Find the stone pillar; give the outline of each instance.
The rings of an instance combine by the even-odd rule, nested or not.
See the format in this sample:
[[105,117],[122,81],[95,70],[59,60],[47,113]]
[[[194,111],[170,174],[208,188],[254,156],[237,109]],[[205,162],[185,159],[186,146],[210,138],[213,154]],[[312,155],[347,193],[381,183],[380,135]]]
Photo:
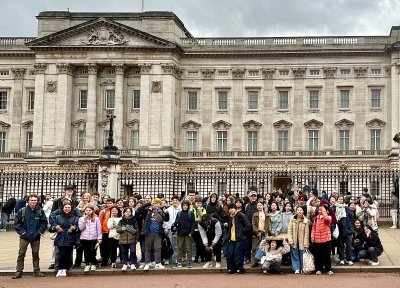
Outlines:
[[[32,153],[38,152],[42,151],[43,139],[43,128],[44,106],[45,82],[45,72],[47,65],[46,63],[34,63],[35,73],[35,107],[34,111],[33,132],[33,136]],[[34,154],[40,156],[40,153]]]
[[[275,72],[275,68],[263,68],[262,72],[265,78],[264,83],[264,87],[259,98],[260,99],[264,96],[264,100],[263,107],[259,110],[265,112],[262,115],[262,138],[261,145],[259,149],[261,151],[270,151],[277,150],[277,144],[272,141],[277,137],[272,134],[277,132],[273,127],[273,116],[276,114],[273,107],[273,101],[275,93],[273,89],[273,80]],[[271,188],[270,182],[267,187]],[[267,180],[270,181],[270,179]]]
[[139,64],[141,77],[140,78],[140,92],[141,100],[140,98],[141,103],[140,108],[140,124],[139,122],[140,128],[140,149],[146,154],[145,150],[148,150],[149,146],[149,137],[152,137],[149,134],[149,115],[151,111],[149,110],[150,106],[150,78],[151,64],[143,63]]
[[97,106],[96,102],[97,92],[97,78],[98,66],[95,64],[88,64],[84,66],[86,66],[88,71],[88,92],[86,119],[86,139],[85,148],[90,149],[96,149],[96,124]]
[[370,135],[368,129],[365,124],[366,122],[365,108],[369,109],[370,101],[368,95],[368,87],[365,85],[366,83],[365,79],[367,75],[368,69],[367,67],[356,67],[354,69],[356,80],[355,78],[355,83],[354,90],[351,96],[355,98],[354,106],[355,116],[354,122],[355,122],[354,128],[351,132],[355,133],[355,138],[350,135],[350,146],[351,144],[353,138],[354,143],[353,147],[349,147],[353,150],[359,150],[370,149],[369,141],[365,141],[365,135],[368,135],[368,140]]
[[25,68],[13,68],[11,70],[14,80],[14,89],[12,90],[13,96],[9,98],[12,99],[11,109],[10,114],[11,118],[10,139],[11,139],[9,152],[16,152],[21,150],[20,143],[21,133],[22,111],[24,108],[26,109],[27,107],[23,107],[22,103],[23,87],[23,81],[25,73]]
[[[321,93],[321,98],[324,94],[324,98],[325,106],[319,108],[323,114],[324,120],[323,120],[325,132],[324,130],[324,143],[323,150],[334,150],[334,140],[333,136],[335,134],[333,129],[336,129],[334,125],[335,119],[335,112],[338,108],[334,106],[335,93],[334,78],[337,68],[335,67],[324,67],[323,71],[325,79],[325,93]],[[327,110],[323,107],[328,107]],[[322,101],[319,102],[322,103]]]
[[71,135],[71,122],[72,97],[73,93],[72,89],[72,68],[70,64],[64,63],[59,63],[56,65],[58,74],[57,95],[56,107],[55,114],[55,121],[54,125],[55,129],[55,148],[59,150],[67,149],[71,149],[71,137],[74,137],[76,135]]
[[212,104],[213,94],[212,87],[214,76],[214,69],[205,69],[201,71],[203,79],[202,88],[203,86],[203,96],[200,102],[201,107],[200,108],[202,112],[201,115],[202,127],[201,132],[202,130],[202,136],[201,150],[206,151],[212,151],[212,139],[215,139],[215,131],[212,126],[213,114],[213,110],[209,108],[214,106]]
[[121,166],[118,162],[110,161],[100,161],[98,168],[99,175],[98,182],[99,192],[101,196],[108,195],[112,198],[118,199],[123,195],[120,195],[119,190],[118,174],[121,170]]
[[[243,115],[245,115],[247,110],[247,90],[245,93],[243,90],[243,83],[245,71],[244,69],[232,69],[232,75],[234,80],[233,83],[233,88],[230,94],[228,94],[228,111],[229,107],[233,107],[232,128],[231,133],[228,137],[228,139],[232,139],[232,144],[230,145],[228,140],[228,150],[235,151],[240,151],[242,150],[243,120]],[[247,145],[244,150],[245,152],[247,149]],[[247,135],[243,136],[247,139]],[[243,92],[245,96],[243,98]]]
[[289,101],[293,103],[293,112],[292,116],[293,122],[293,128],[289,134],[289,144],[292,139],[293,143],[292,150],[307,150],[309,149],[304,149],[303,144],[304,132],[303,120],[304,102],[303,97],[304,97],[303,93],[304,89],[304,80],[306,69],[304,68],[297,68],[292,70],[295,79],[294,82],[293,101]]
[[124,149],[124,144],[122,140],[123,138],[124,118],[123,92],[124,94],[124,72],[125,70],[123,64],[115,64],[115,102],[114,115],[116,116],[115,123],[114,136],[115,142],[115,146],[120,149]]

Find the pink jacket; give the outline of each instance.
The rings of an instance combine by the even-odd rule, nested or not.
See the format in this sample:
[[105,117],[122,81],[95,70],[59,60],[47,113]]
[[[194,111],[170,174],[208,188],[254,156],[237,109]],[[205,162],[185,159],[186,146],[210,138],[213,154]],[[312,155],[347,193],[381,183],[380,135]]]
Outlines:
[[326,212],[323,212],[322,217],[323,218],[319,217],[322,215],[317,215],[314,220],[312,228],[311,237],[313,243],[323,243],[327,242],[331,240],[331,232],[330,228],[331,218]]
[[95,217],[95,221],[93,222],[89,220],[86,221],[84,217],[80,217],[78,224],[81,234],[80,239],[83,240],[101,240],[102,238],[102,227],[98,217]]

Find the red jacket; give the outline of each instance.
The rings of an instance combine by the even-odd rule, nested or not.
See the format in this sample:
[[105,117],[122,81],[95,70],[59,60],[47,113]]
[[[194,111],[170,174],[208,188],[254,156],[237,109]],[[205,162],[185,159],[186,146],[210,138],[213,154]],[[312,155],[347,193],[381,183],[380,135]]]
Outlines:
[[101,229],[102,233],[109,233],[109,230],[107,224],[108,220],[110,217],[111,216],[110,209],[106,208],[104,209],[102,209],[99,213],[99,218],[101,225]]
[[311,238],[313,243],[323,243],[327,242],[331,240],[331,232],[330,228],[331,218],[326,212],[323,212],[322,217],[321,219],[321,215],[319,215],[315,216],[315,217],[312,228]]

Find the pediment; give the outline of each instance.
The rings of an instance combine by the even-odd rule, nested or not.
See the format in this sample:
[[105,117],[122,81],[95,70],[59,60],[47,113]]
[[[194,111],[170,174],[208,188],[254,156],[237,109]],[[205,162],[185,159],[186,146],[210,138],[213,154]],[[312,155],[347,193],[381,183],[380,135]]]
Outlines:
[[344,119],[337,121],[335,124],[336,127],[341,128],[346,127],[350,127],[354,125],[354,122],[351,121],[347,119]]
[[105,128],[110,122],[110,120],[106,119],[107,120],[103,120],[99,122],[98,121],[98,125],[102,128]]
[[85,47],[120,47],[171,48],[177,46],[173,43],[150,34],[111,20],[103,18],[98,18],[43,37],[42,37],[26,43],[26,46],[33,49],[41,47]]
[[261,127],[262,125],[262,124],[254,120],[250,120],[248,121],[243,123],[243,126],[248,129],[257,129]]
[[371,120],[366,122],[366,125],[369,127],[382,127],[386,125],[386,122],[377,118],[375,118]]
[[229,123],[223,120],[218,120],[220,121],[217,121],[212,124],[215,129],[226,129],[230,128],[232,124]]
[[323,125],[323,123],[315,119],[312,119],[304,123],[304,126],[307,128],[321,128]]
[[86,125],[86,121],[82,119],[78,119],[80,120],[77,120],[71,123],[71,124],[74,128],[78,128],[82,125],[84,126]]
[[5,122],[1,121],[0,122],[0,127],[3,129],[9,128],[11,125]]
[[280,120],[276,122],[273,123],[273,126],[276,128],[290,128],[292,125],[292,123],[282,119],[283,120]]
[[138,119],[134,119],[132,120],[127,122],[126,125],[127,126],[130,128],[133,128],[138,129],[139,127],[139,121]]
[[187,129],[198,129],[201,125],[201,124],[191,120],[190,120],[186,122],[181,124],[182,128]]
[[26,121],[22,123],[21,124],[22,127],[26,129],[30,128],[31,126],[32,128],[33,122],[32,120],[27,120],[29,121]]

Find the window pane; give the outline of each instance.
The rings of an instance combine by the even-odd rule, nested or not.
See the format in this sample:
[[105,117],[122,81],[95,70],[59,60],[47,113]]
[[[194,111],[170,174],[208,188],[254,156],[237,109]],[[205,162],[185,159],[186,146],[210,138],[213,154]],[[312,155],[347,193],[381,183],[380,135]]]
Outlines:
[[28,94],[28,110],[32,111],[33,110],[34,110],[35,93],[34,91],[29,91]]
[[248,136],[248,151],[257,151],[257,133],[258,135],[257,131],[249,131],[247,132]]
[[381,130],[379,129],[371,129],[371,150],[380,150],[381,134]]
[[228,108],[228,101],[227,96],[228,96],[226,91],[219,91],[218,94],[218,110],[227,110]]
[[310,109],[318,109],[319,107],[319,91],[317,90],[311,90],[310,93]]
[[258,92],[253,91],[248,93],[248,104],[249,110],[257,110],[258,108]]
[[86,135],[85,131],[78,131],[78,149],[82,150],[83,149],[85,148],[85,141]]
[[7,91],[0,91],[0,110],[7,110]]
[[340,90],[340,108],[346,109],[349,108],[349,92],[351,91],[347,90]]
[[279,91],[279,109],[286,110],[288,109],[288,91]]
[[80,90],[80,109],[87,109],[87,99],[88,95],[87,94],[87,90]]
[[139,147],[139,130],[134,130],[133,129],[132,134],[131,149],[138,149]]
[[284,130],[282,131],[278,131],[278,150],[281,151],[287,151],[288,149],[288,131]]
[[6,152],[6,132],[0,132],[0,153],[2,153]]
[[340,129],[339,134],[340,150],[349,150],[349,130],[341,130]]
[[115,90],[106,90],[106,109],[114,109],[115,107]]
[[188,152],[196,152],[197,150],[197,131],[188,131],[186,134],[186,148]]
[[133,93],[133,108],[135,109],[139,109],[140,107],[140,90],[134,90]]
[[197,110],[197,92],[189,92],[188,95],[188,110]]
[[379,89],[372,89],[371,92],[371,107],[374,108],[380,108],[381,106],[380,101],[381,103],[381,90]]
[[317,130],[309,130],[308,133],[309,151],[316,151],[318,150],[319,136],[319,131]]
[[227,151],[227,131],[218,131],[217,134],[217,151]]

